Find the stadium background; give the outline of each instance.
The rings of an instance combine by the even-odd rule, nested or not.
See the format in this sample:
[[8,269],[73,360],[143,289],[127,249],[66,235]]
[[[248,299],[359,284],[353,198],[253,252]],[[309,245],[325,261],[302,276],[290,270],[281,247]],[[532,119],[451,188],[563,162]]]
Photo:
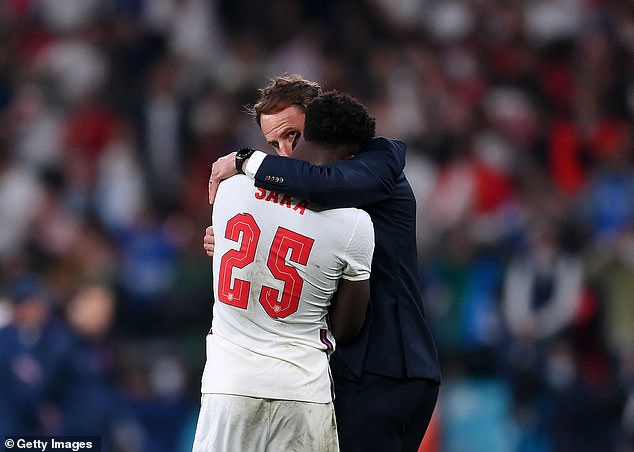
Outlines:
[[377,119],[379,134],[401,138],[408,143],[407,173],[419,202],[419,252],[428,313],[441,356],[444,380],[425,451],[482,452],[633,451],[634,419],[634,189],[632,139],[634,108],[634,6],[630,0],[364,0],[344,2],[276,0],[253,2],[242,0],[1,0],[0,11],[0,299],[0,433],[101,434],[114,451],[182,452],[190,447],[198,406],[199,377],[204,363],[203,339],[210,322],[210,261],[202,251],[202,237],[210,216],[205,191],[211,162],[240,145],[265,146],[254,123],[245,115],[243,106],[255,100],[256,89],[277,74],[294,72],[358,97]]

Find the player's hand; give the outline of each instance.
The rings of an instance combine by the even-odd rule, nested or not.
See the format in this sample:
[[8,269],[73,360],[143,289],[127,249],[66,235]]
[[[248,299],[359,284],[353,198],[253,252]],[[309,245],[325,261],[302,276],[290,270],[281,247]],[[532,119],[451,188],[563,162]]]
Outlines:
[[215,246],[215,239],[214,235],[213,226],[209,226],[206,228],[205,235],[203,241],[203,247],[206,253],[209,257],[213,257]]
[[236,152],[233,152],[220,158],[214,163],[213,163],[209,181],[208,191],[209,197],[209,203],[213,205],[220,181],[221,181],[238,173],[235,167],[235,160]]

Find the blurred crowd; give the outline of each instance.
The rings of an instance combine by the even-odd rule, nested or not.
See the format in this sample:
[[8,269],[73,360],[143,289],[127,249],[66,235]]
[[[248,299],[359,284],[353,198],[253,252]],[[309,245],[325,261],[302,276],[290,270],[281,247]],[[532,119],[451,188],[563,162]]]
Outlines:
[[211,320],[211,265],[201,246],[210,215],[206,191],[211,162],[240,146],[267,147],[244,107],[256,100],[258,88],[275,75],[299,73],[327,88],[348,92],[366,104],[377,120],[378,133],[404,140],[408,146],[407,174],[417,196],[420,264],[428,317],[438,344],[445,379],[425,450],[453,452],[632,452],[634,441],[634,6],[630,0],[365,0],[332,2],[313,0],[1,0],[0,11],[0,434],[99,434],[106,450],[166,452],[189,450],[197,415],[205,336]]

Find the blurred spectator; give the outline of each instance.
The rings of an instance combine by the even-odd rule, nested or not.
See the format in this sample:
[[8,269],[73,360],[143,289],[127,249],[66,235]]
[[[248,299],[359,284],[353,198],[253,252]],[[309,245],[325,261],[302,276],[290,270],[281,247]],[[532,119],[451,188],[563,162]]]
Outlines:
[[[594,363],[594,368],[589,367],[587,361],[588,350],[577,350],[575,344],[565,339],[551,342],[546,350],[544,374],[547,391],[543,402],[547,405],[539,413],[547,425],[546,429],[554,450],[565,452],[591,452],[602,449],[615,450],[618,444],[619,432],[618,424],[620,415],[622,395],[618,388],[612,388],[609,384],[613,377],[610,371],[604,366],[608,363]],[[597,374],[597,364],[600,370]]]
[[44,87],[34,84],[28,84],[18,88],[11,113],[11,119],[16,130],[14,138],[15,156],[20,162],[27,164],[33,168],[39,169],[58,164],[62,160],[61,145],[62,136],[63,116],[50,105],[50,101],[46,97]]
[[[624,371],[627,367],[628,358],[634,351],[634,310],[632,310],[632,303],[634,291],[634,224],[618,234],[611,246],[597,246],[590,249],[586,258],[590,279],[600,294],[605,312],[605,320],[604,331],[605,339],[611,350],[623,357]],[[634,381],[634,371],[623,381],[629,384],[629,380]]]
[[[108,68],[108,62],[92,42],[80,33],[72,33],[67,35],[60,35],[58,39],[54,39],[43,46],[35,56],[33,62],[35,74],[52,84],[55,94],[59,96],[61,101],[71,105],[75,103],[80,102],[97,91],[106,79]],[[60,0],[50,0],[42,3],[50,5]],[[73,4],[67,0],[61,0],[69,6]],[[91,2],[83,2],[83,6]]]
[[90,283],[80,287],[65,306],[65,314],[68,330],[64,348],[64,359],[58,370],[52,389],[52,397],[59,408],[60,424],[54,433],[62,435],[97,435],[102,437],[102,443],[105,448],[111,443],[115,426],[124,421],[124,408],[109,383],[113,367],[112,349],[109,343],[109,332],[113,322],[116,303],[114,293],[105,285]]
[[195,427],[190,421],[192,414],[197,407],[188,393],[186,385],[190,383],[188,374],[183,362],[171,349],[172,347],[161,340],[144,343],[142,348],[130,347],[124,350],[126,366],[122,368],[119,376],[124,405],[134,412],[138,421],[140,450],[146,452],[165,452],[178,451],[184,438],[192,438],[187,447],[191,449]]
[[54,168],[48,168],[40,171],[40,180],[44,189],[42,200],[38,214],[31,227],[32,240],[30,244],[40,255],[44,259],[64,259],[67,255],[77,237],[81,216],[72,209],[72,204],[68,202],[67,182],[64,173]]
[[177,60],[165,59],[158,63],[151,69],[149,82],[145,97],[140,105],[138,130],[140,135],[143,164],[149,194],[153,207],[162,212],[169,212],[177,206],[182,192],[185,176],[185,160],[187,148],[187,112],[186,99],[182,97],[177,85]]
[[596,144],[591,150],[597,154],[597,163],[592,177],[587,186],[587,192],[580,202],[590,226],[597,241],[604,242],[612,242],[618,234],[634,223],[634,169],[632,165],[632,141],[630,137],[631,131],[620,124],[616,129],[609,130],[601,129],[596,131]]
[[0,140],[0,262],[7,260],[16,254],[21,252],[29,236],[29,229],[38,214],[38,210],[43,196],[43,191],[36,177],[34,170],[26,165],[16,162],[10,155],[8,145],[4,140]]
[[136,335],[152,333],[157,334],[163,326],[165,304],[175,277],[177,258],[175,244],[162,223],[159,216],[147,208],[138,217],[132,227],[123,231],[117,235],[117,249],[121,270],[118,278],[122,300],[120,320],[125,323],[129,332]]
[[459,374],[492,375],[495,371],[495,350],[500,339],[502,325],[498,300],[503,276],[503,268],[499,259],[492,250],[485,247],[478,247],[471,243],[463,228],[456,228],[448,233],[445,239],[448,245],[443,254],[429,263],[426,283],[428,304],[427,308],[434,327],[434,336],[437,342],[445,375]]
[[549,224],[535,224],[529,232],[525,249],[521,249],[509,263],[502,300],[506,323],[513,338],[538,344],[547,342],[568,327],[573,321],[581,301],[584,281],[584,273],[581,258],[560,248],[556,231]]
[[3,389],[0,393],[0,432],[5,435],[21,434],[26,435],[38,435],[51,433],[56,426],[58,420],[55,409],[50,404],[50,390],[55,373],[63,358],[63,334],[51,324],[51,295],[41,279],[32,274],[20,274],[11,280],[7,289],[8,297],[12,304],[11,322],[0,329],[0,370]]
[[107,144],[97,162],[94,200],[95,212],[110,232],[116,233],[132,227],[134,223],[148,207],[149,202],[146,195],[146,185],[143,176],[143,168],[140,161],[133,129],[131,124],[121,124],[116,130],[111,141]]

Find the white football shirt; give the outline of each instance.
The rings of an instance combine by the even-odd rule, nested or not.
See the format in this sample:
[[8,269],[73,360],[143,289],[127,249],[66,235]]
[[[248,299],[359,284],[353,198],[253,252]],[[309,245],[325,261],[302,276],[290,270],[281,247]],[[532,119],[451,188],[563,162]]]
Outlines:
[[215,237],[215,248],[213,262],[214,298],[212,333],[207,338],[207,359],[202,380],[202,392],[324,403],[332,401],[328,358],[336,344],[327,322],[327,312],[339,279],[364,280],[369,278],[374,244],[374,231],[369,215],[362,210],[353,208],[320,210],[304,201],[253,186],[252,180],[239,174],[220,183],[213,211],[212,221]]

